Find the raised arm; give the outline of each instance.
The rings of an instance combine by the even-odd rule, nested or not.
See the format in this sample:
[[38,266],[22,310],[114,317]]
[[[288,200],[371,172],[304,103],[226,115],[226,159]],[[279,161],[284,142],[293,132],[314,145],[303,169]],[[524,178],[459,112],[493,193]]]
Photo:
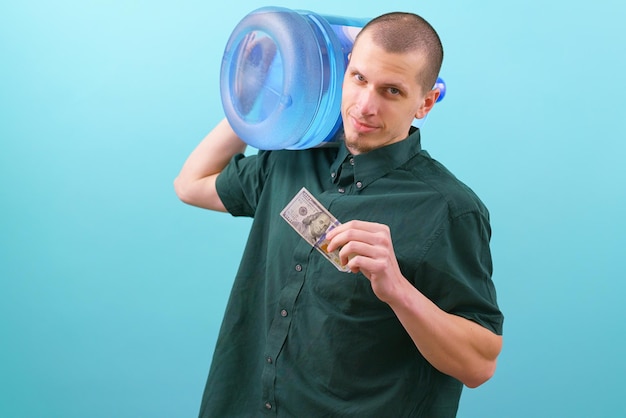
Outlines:
[[186,160],[179,174],[174,181],[174,186],[177,196],[184,202],[191,205],[213,210],[225,212],[226,210],[217,193],[215,185],[216,178],[234,155],[245,151],[246,145],[233,130],[227,120],[223,119],[202,141],[194,150]]

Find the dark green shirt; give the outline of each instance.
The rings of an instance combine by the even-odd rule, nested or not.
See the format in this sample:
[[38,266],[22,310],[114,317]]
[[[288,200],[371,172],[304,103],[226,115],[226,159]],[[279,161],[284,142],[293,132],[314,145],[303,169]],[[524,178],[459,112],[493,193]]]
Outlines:
[[201,417],[249,417],[271,415],[286,417],[455,417],[462,388],[461,382],[436,370],[424,359],[389,306],[376,297],[364,275],[340,272],[283,220],[279,213],[302,187],[306,187],[341,223],[356,219],[388,224],[402,274],[421,292],[444,310],[476,322],[501,335],[503,318],[496,301],[489,244],[491,234],[488,211],[474,193],[420,148],[419,131],[414,131],[406,140],[352,157],[344,146],[296,151],[262,151],[253,156],[236,155],[217,179],[217,190],[227,210],[235,216],[254,217],[252,227],[219,334],[200,412]]

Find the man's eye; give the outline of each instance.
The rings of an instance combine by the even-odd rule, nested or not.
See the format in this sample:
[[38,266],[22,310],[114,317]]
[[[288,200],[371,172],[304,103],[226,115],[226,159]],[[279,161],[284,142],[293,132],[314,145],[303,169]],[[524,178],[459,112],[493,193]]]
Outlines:
[[388,89],[389,93],[393,95],[400,95],[400,93],[401,93],[399,89],[395,88],[394,89],[393,87]]

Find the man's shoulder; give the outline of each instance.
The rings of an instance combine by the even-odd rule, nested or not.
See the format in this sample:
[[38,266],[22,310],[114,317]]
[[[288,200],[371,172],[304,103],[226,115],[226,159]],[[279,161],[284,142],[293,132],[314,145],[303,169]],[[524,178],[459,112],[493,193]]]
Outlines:
[[430,156],[426,151],[422,151],[417,160],[411,169],[416,177],[425,183],[436,192],[445,200],[453,215],[471,211],[478,211],[487,213],[487,209],[482,201],[470,186],[460,179],[445,166],[440,162]]

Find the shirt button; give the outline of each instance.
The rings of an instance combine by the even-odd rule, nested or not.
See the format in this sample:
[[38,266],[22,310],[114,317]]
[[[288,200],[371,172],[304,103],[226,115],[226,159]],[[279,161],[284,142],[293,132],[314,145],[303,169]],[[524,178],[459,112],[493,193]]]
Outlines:
[[354,165],[355,164],[354,159],[355,158],[350,158],[349,162],[350,162],[351,165]]
[[272,363],[272,358],[268,356],[267,358],[266,356],[266,361],[269,365],[270,364]]
[[362,182],[358,181],[356,183],[356,187],[360,189],[362,186],[363,185]]
[[338,188],[338,192],[340,193],[344,193],[345,191],[345,189],[343,188]]
[[280,312],[280,313],[282,317],[286,317],[288,314],[287,310],[283,309]]
[[302,271],[302,266],[299,264],[298,264],[295,266],[295,270],[299,272]]
[[266,402],[265,404],[265,408],[269,410],[273,409],[272,408],[272,406],[270,402]]
[[333,178],[333,180],[336,176],[336,172],[332,172],[331,174],[331,178]]

